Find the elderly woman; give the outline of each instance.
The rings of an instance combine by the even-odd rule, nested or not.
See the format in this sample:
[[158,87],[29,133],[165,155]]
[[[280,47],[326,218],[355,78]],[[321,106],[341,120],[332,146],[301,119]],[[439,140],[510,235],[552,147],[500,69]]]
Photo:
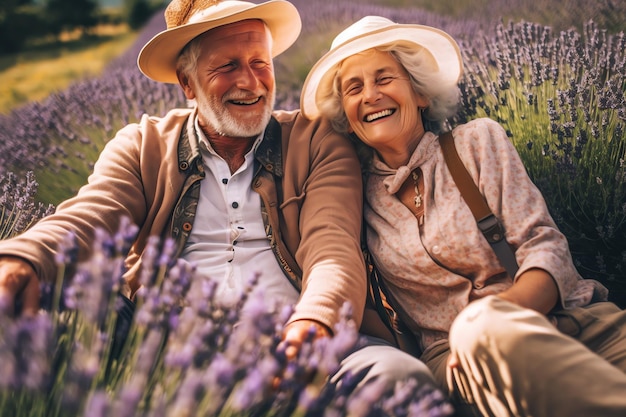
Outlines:
[[432,27],[394,23],[382,17],[368,16],[348,27],[336,37],[329,52],[316,63],[305,82],[301,97],[302,113],[309,118],[329,117],[336,129],[353,137],[362,157],[366,191],[365,219],[366,241],[380,280],[381,290],[417,347],[415,355],[430,367],[437,380],[466,413],[493,416],[626,416],[626,314],[613,304],[606,301],[607,290],[596,281],[581,279],[573,264],[567,242],[551,218],[542,195],[529,178],[517,153],[501,125],[484,117],[453,128],[452,137],[461,160],[497,219],[502,223],[518,269],[509,274],[479,228],[444,159],[438,135],[447,129],[446,119],[453,115],[460,99],[457,85],[463,67],[458,45],[448,34]]

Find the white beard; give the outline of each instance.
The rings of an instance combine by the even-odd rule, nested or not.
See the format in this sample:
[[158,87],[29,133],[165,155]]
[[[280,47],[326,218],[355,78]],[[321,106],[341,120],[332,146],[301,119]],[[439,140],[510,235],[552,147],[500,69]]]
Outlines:
[[207,95],[203,90],[199,89],[196,93],[196,100],[199,114],[208,125],[222,135],[232,137],[252,137],[257,136],[262,133],[269,122],[274,105],[275,99],[274,91],[269,91],[266,97],[268,103],[262,114],[255,117],[252,115],[244,120],[238,117],[234,117],[228,110],[224,104],[218,97]]

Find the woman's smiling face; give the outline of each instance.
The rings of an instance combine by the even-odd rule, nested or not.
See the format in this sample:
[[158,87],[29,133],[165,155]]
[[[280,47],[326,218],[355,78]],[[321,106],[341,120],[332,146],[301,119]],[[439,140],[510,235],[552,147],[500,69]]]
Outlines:
[[352,131],[365,143],[384,154],[385,150],[414,148],[424,132],[419,108],[427,107],[428,101],[413,90],[408,73],[390,53],[371,49],[352,56],[344,60],[339,71],[340,87],[343,107]]

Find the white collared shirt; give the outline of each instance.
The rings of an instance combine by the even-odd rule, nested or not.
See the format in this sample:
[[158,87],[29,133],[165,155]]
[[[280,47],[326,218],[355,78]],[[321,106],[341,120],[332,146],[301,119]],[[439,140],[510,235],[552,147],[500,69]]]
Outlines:
[[226,307],[236,302],[252,276],[257,273],[261,274],[256,291],[263,291],[264,298],[268,303],[291,304],[297,302],[298,293],[285,276],[272,251],[265,230],[260,208],[261,204],[260,197],[251,187],[254,171],[254,152],[262,140],[262,133],[256,140],[252,148],[245,156],[244,164],[231,176],[228,164],[216,153],[200,128],[196,118],[195,129],[200,139],[200,149],[207,176],[202,181],[200,195],[193,228],[182,254],[183,258],[196,266],[198,273],[216,280],[218,284],[216,299]]

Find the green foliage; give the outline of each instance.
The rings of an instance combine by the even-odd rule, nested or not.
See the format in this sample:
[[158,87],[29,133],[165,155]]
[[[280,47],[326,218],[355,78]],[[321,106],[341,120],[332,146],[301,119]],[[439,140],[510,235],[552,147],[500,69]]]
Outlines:
[[18,8],[32,4],[34,0],[3,0],[0,4],[0,19],[7,13]]
[[4,8],[4,5],[0,10],[0,39],[3,39],[0,43],[0,54],[14,53],[20,51],[26,43],[30,40],[44,35],[48,32],[49,26],[48,22],[39,9],[31,7],[14,7]]
[[626,59],[623,34],[610,38],[593,23],[586,24],[582,35],[575,31],[554,33],[550,27],[527,23],[498,27],[495,39],[486,40],[482,49],[480,39],[473,39],[474,48],[465,46],[466,77],[462,85],[464,93],[463,120],[485,116],[497,120],[507,129],[532,179],[541,191],[558,226],[568,239],[577,268],[583,276],[600,280],[609,287],[614,301],[626,306],[626,282],[623,278],[626,272],[626,142],[624,131],[626,127],[626,97],[623,64]]
[[27,49],[19,53],[11,53],[0,57],[0,113],[7,114],[12,110],[31,102],[38,102],[69,87],[73,83],[79,82],[86,77],[99,75],[107,65],[129,47],[136,38],[138,33],[132,32],[125,26],[116,26],[111,35],[105,35],[91,36],[62,42],[50,40],[34,45],[30,41]]
[[97,25],[98,21],[97,13],[99,9],[98,1],[94,0],[46,0],[44,8],[45,13],[51,23],[51,29],[52,33],[59,34],[63,31],[71,31],[77,29],[87,31]]
[[130,28],[134,30],[141,28],[152,16],[155,11],[155,7],[152,5],[150,0],[125,0],[124,5],[126,20]]
[[0,7],[0,54],[10,54],[20,52],[42,40],[57,39],[63,33],[71,33],[78,30],[82,34],[90,33],[98,24],[103,23],[109,24],[117,22],[119,25],[119,14],[111,10],[101,11],[98,0],[8,0],[1,2]]

